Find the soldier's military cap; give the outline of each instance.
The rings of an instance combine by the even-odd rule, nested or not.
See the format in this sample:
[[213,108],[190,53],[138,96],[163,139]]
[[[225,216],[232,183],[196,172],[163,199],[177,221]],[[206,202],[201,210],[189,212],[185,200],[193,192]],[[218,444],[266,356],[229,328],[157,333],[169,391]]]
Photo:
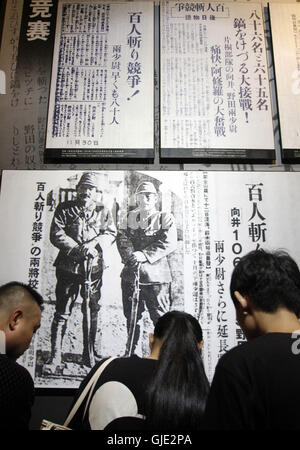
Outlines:
[[77,185],[77,186],[81,185],[85,185],[98,188],[98,181],[97,174],[93,172],[85,172],[87,173],[83,173]]
[[153,183],[144,181],[146,182],[142,182],[138,185],[135,193],[137,194],[146,192],[147,193],[153,193],[157,194],[157,192]]

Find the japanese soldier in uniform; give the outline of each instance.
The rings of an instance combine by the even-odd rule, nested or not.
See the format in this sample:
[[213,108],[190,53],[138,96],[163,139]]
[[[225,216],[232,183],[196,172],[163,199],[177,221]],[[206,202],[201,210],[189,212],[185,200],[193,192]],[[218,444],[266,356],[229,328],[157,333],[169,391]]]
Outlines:
[[135,192],[137,207],[128,213],[126,223],[121,223],[119,229],[117,237],[117,244],[124,266],[121,275],[122,299],[124,314],[127,322],[128,340],[126,348],[126,355],[133,353],[139,340],[140,328],[139,324],[143,311],[147,308],[151,319],[155,325],[159,317],[170,310],[171,299],[170,294],[170,287],[172,279],[167,256],[177,248],[177,232],[175,220],[172,214],[159,211],[156,206],[158,199],[157,191],[153,183],[145,181],[139,184]]
[[52,373],[61,372],[64,366],[61,357],[61,349],[68,319],[71,315],[74,304],[80,292],[82,298],[83,328],[83,362],[87,365],[93,365],[94,348],[97,329],[97,320],[100,304],[103,268],[103,250],[112,243],[115,238],[116,231],[110,211],[101,204],[96,203],[96,197],[98,186],[97,173],[87,172],[82,175],[76,187],[77,199],[60,203],[57,207],[50,227],[50,242],[60,250],[54,264],[56,271],[57,282],[55,291],[56,297],[56,307],[51,329],[51,358],[43,368],[44,372]]

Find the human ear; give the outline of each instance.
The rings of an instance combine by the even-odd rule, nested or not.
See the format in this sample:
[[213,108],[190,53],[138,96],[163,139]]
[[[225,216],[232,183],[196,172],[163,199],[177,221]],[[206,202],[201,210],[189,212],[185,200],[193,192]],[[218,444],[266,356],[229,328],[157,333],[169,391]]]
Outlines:
[[248,306],[248,301],[247,297],[240,294],[240,292],[236,291],[234,291],[234,295],[239,304],[243,310],[246,310]]
[[153,333],[149,333],[149,344],[150,350],[152,350],[154,342],[154,337]]
[[199,352],[201,352],[202,347],[204,343],[204,342],[202,339],[201,341],[197,343],[197,347]]
[[23,312],[20,310],[14,310],[11,314],[9,318],[9,323],[8,323],[10,332],[11,331],[13,331],[16,329],[20,322],[23,316]]

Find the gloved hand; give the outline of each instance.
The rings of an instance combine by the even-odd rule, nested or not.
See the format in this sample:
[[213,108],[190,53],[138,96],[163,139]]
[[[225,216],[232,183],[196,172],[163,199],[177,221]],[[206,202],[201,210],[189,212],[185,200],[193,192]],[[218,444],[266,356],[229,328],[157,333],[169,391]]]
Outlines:
[[85,259],[90,258],[95,258],[99,255],[98,251],[95,247],[95,243],[93,241],[82,244],[80,247],[80,250]]
[[128,265],[133,268],[137,267],[139,263],[142,263],[147,261],[147,259],[144,254],[144,253],[140,251],[135,251],[137,252],[133,252],[129,259],[127,261],[127,265]]

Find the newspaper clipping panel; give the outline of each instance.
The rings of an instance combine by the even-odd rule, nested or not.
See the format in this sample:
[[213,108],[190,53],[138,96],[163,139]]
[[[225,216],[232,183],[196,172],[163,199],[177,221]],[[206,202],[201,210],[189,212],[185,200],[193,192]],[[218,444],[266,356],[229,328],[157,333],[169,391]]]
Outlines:
[[93,0],[79,2],[60,0],[58,10],[48,117],[46,149],[65,149],[66,156],[102,155],[109,156],[109,148],[113,156],[132,156],[130,150],[138,157],[153,156],[153,107],[154,85],[153,49],[154,41],[154,7],[152,2],[101,2]]
[[252,155],[258,158],[273,154],[274,145],[268,71],[263,22],[263,14],[261,4],[255,3],[179,2],[168,0],[161,2],[161,140],[162,154],[169,157],[178,156],[237,157],[246,157],[252,150]]
[[[60,164],[62,169],[84,168],[82,160],[90,160],[91,168],[102,169],[104,162],[113,158],[138,158],[153,157],[153,2],[147,2],[133,10],[133,2],[127,2],[127,10],[118,2],[120,18],[115,12],[110,13],[111,42],[108,33],[72,33],[62,35],[58,24],[57,35],[62,38],[62,47],[56,42],[56,59],[52,59],[56,30],[57,6],[62,4],[57,1],[32,2],[31,0],[5,0],[5,12],[0,53],[0,127],[1,143],[6,152],[0,152],[0,166],[4,169],[58,169]],[[127,132],[122,138],[120,149],[104,147],[102,140],[97,148],[98,152],[96,161],[93,147],[86,136],[80,136],[82,147],[69,148],[66,141],[69,127],[74,132],[75,120],[82,133],[83,128],[92,130],[94,121],[95,108],[100,121],[97,125],[95,133],[100,135],[102,111],[102,107],[106,107],[106,135],[111,127],[113,130],[108,141],[117,146],[118,137],[124,134],[116,131],[125,126]],[[62,148],[55,148],[57,137],[49,143],[49,149],[45,148],[47,121],[49,117],[48,131],[51,136],[53,114],[56,110],[48,111],[51,73],[52,67],[54,72],[51,90],[53,109],[57,101],[56,116],[60,121],[57,127],[64,136],[59,137]],[[86,14],[93,10],[87,6],[92,3],[101,15],[105,13],[102,2],[80,2]],[[76,2],[69,1],[69,10],[77,14],[78,22],[82,18],[74,6]],[[106,52],[106,63],[100,67],[96,65],[102,53],[103,59]],[[123,146],[129,138],[136,139],[125,152]],[[91,13],[85,21],[86,24],[93,21],[96,15]],[[117,36],[115,28],[116,19],[122,25]],[[84,66],[79,66],[81,55],[83,51],[85,57]],[[122,120],[117,116],[111,125],[114,111],[122,116]],[[56,76],[60,76],[57,89],[61,88],[62,92],[56,91]],[[80,107],[77,113],[69,119],[70,114],[76,109],[76,105]],[[116,47],[113,54],[112,47],[104,48],[110,44]],[[130,18],[130,13],[143,13]],[[70,160],[76,156],[76,165]],[[62,61],[58,68],[58,61],[59,56]],[[111,168],[118,169],[116,162]],[[74,70],[70,72],[70,64]],[[94,101],[100,98],[101,90],[101,101]],[[106,71],[107,75],[100,77]],[[143,104],[142,115],[140,109]]]
[[5,75],[5,95],[0,95],[0,112],[1,116],[0,127],[1,143],[3,150],[0,155],[0,162],[1,168],[10,169],[35,169],[42,168],[43,163],[49,86],[52,56],[51,51],[51,38],[54,34],[55,28],[55,3],[50,3],[54,6],[47,8],[47,18],[43,19],[49,26],[41,35],[31,34],[29,23],[41,21],[41,17],[33,18],[28,17],[35,14],[32,8],[25,20],[24,13],[26,2],[18,0],[6,0],[5,5],[5,19],[3,29],[0,53],[0,65]]
[[289,155],[299,159],[300,155],[300,85],[299,81],[300,75],[300,5],[295,3],[291,4],[269,4],[271,24],[274,61],[280,120],[280,126],[282,145],[282,155],[283,159]]
[[[96,360],[112,355],[121,356],[135,353],[141,356],[149,355],[148,333],[153,331],[154,323],[163,312],[158,303],[158,296],[163,296],[168,309],[186,310],[198,318],[204,330],[203,358],[208,377],[212,379],[216,363],[221,355],[245,340],[236,322],[234,308],[229,293],[230,278],[233,267],[241,256],[256,248],[274,249],[283,247],[300,264],[300,240],[297,227],[300,219],[299,199],[300,177],[298,173],[200,172],[193,171],[173,172],[101,171],[95,172],[61,171],[4,171],[3,175],[0,202],[1,217],[0,242],[4,264],[1,270],[0,283],[16,280],[29,283],[43,295],[44,305],[41,325],[31,346],[20,360],[30,371],[37,387],[77,387]],[[130,270],[125,256],[133,250],[144,251],[149,260],[140,264],[139,275],[130,278]],[[151,214],[143,216],[143,206],[139,196],[146,190],[154,195]],[[88,241],[97,243],[92,265],[88,271],[87,259],[82,258],[89,250]],[[132,333],[131,320],[133,302],[136,302],[135,329]],[[83,180],[96,187],[83,195]],[[155,285],[155,294],[150,297],[145,294],[145,284],[148,292]],[[83,200],[91,202],[85,210],[79,205]]]

